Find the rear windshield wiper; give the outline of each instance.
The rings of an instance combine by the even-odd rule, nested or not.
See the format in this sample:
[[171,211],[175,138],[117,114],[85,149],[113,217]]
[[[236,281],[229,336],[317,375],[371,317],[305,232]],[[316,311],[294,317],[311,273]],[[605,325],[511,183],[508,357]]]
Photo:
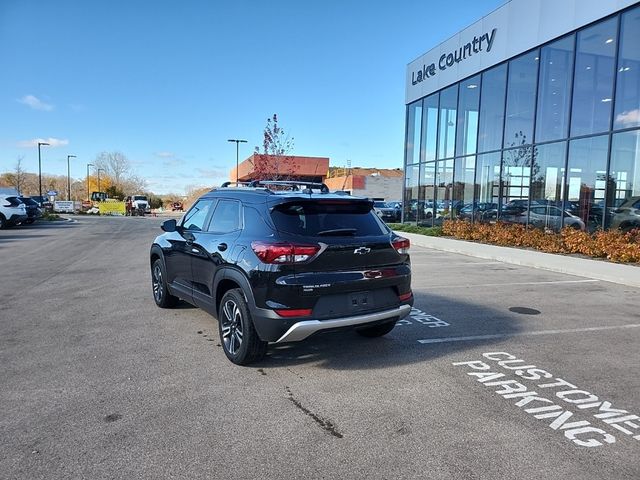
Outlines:
[[343,229],[338,229],[324,230],[317,233],[318,236],[333,236],[350,235],[354,235],[357,231],[357,229],[353,228],[341,228]]

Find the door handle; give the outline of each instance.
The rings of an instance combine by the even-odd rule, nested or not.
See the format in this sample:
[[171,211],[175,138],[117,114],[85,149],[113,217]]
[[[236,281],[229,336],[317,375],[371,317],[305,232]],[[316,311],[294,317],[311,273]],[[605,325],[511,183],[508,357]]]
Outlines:
[[195,248],[192,248],[191,251],[193,253],[200,253],[199,249]]
[[218,250],[221,251],[225,251],[228,247],[226,243],[222,243],[218,245]]

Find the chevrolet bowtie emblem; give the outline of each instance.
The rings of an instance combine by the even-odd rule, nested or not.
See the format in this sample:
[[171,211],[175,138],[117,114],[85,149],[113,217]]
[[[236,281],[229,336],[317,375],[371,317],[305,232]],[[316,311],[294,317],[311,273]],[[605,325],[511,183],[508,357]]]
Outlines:
[[370,248],[366,247],[360,247],[356,249],[355,249],[353,253],[363,255],[368,253],[372,250]]

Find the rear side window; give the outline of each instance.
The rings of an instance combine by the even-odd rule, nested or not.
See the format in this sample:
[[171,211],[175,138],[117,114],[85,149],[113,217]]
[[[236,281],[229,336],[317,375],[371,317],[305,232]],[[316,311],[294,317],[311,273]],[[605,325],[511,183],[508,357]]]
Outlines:
[[6,201],[9,206],[16,207],[21,203],[23,203],[16,197],[8,197],[7,196]]
[[240,203],[232,200],[220,200],[214,212],[209,225],[208,231],[219,233],[227,233],[235,231],[239,228],[240,212]]
[[374,236],[386,233],[386,229],[378,218],[372,211],[368,202],[300,202],[298,203],[288,203],[276,206],[271,214],[274,224],[279,231],[307,236]]

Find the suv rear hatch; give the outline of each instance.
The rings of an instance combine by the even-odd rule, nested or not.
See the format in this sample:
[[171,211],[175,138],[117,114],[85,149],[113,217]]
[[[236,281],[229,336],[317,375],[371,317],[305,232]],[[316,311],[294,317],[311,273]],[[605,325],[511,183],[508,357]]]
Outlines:
[[315,318],[327,318],[378,310],[398,305],[400,296],[410,291],[410,271],[408,253],[408,241],[397,236],[390,231],[372,210],[373,202],[363,199],[297,199],[273,205],[271,216],[282,240],[297,245],[318,246],[316,253],[307,260],[293,263],[294,276],[279,279],[289,287],[295,287],[299,296],[295,308],[312,307]]

